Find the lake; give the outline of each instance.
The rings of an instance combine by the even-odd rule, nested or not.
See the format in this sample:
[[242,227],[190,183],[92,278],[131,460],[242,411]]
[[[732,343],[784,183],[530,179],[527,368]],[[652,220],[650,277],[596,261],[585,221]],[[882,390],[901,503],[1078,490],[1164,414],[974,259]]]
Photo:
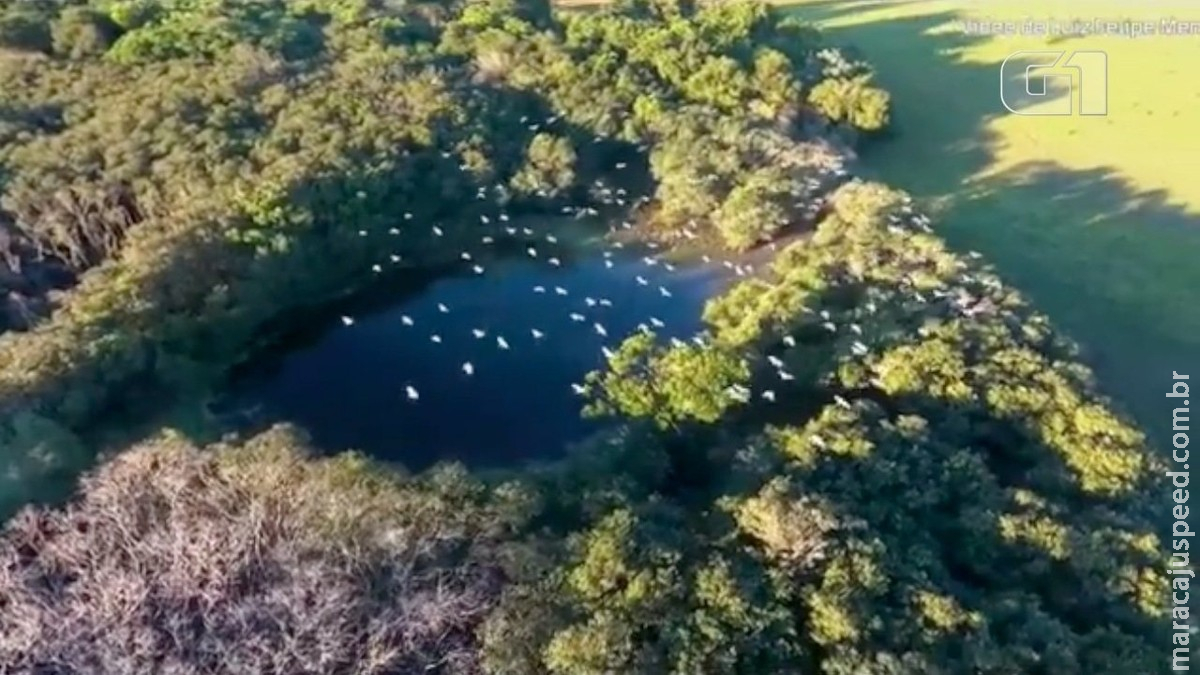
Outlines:
[[536,259],[524,254],[502,261],[491,260],[481,275],[471,269],[479,260],[463,261],[461,274],[444,277],[386,306],[359,310],[325,320],[304,340],[240,376],[234,387],[240,405],[253,405],[256,419],[292,422],[308,430],[319,449],[332,452],[353,448],[417,471],[439,460],[460,460],[478,468],[560,457],[566,446],[595,432],[602,422],[581,418],[582,399],[571,387],[604,363],[603,347],[614,349],[643,323],[664,339],[690,339],[704,328],[700,318],[706,300],[725,286],[731,273],[722,265],[672,263],[657,258],[654,251],[591,245],[581,257],[553,266],[554,247],[539,239]]

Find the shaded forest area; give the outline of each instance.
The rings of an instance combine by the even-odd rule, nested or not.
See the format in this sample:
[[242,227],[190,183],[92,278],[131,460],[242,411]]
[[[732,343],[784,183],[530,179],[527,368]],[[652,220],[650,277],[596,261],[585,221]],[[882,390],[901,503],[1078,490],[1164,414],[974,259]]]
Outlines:
[[[68,504],[21,508],[0,535],[0,665],[29,672],[616,673],[1152,673],[1166,651],[1166,573],[1149,501],[1163,470],[1140,434],[1102,399],[1071,345],[980,262],[952,255],[904,193],[855,179],[824,193],[856,141],[887,126],[888,95],[871,84],[870,66],[758,2],[624,1],[596,12],[557,16],[544,1],[389,2],[382,0],[107,0],[73,3],[0,1],[0,214],[7,294],[24,308],[0,339],[0,511],[78,488]],[[406,267],[436,267],[484,229],[480,215],[556,211],[590,201],[589,188],[620,162],[645,178],[630,186],[655,237],[698,225],[734,251],[772,240],[802,222],[812,233],[779,249],[771,269],[713,299],[705,313],[711,340],[669,347],[647,332],[629,337],[603,370],[588,376],[589,412],[615,423],[560,462],[483,476],[451,463],[417,475],[352,454],[315,458],[302,432],[281,426],[254,438],[201,447],[169,430],[125,449],[76,480],[97,454],[96,431],[115,415],[152,417],[164,400],[220,379],[271,323],[374,283],[380,252],[401,254]],[[814,227],[798,205],[819,199],[828,205]]]

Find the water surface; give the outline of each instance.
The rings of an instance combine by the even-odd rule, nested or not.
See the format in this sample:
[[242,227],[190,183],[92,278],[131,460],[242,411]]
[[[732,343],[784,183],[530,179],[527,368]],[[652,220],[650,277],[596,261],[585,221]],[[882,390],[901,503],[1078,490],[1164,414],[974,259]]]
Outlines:
[[[459,459],[473,466],[495,466],[559,456],[567,444],[582,439],[597,429],[600,422],[580,418],[583,400],[571,390],[587,373],[603,364],[602,346],[615,349],[623,338],[645,323],[662,338],[689,339],[703,328],[700,318],[704,303],[724,283],[724,269],[718,266],[650,264],[644,259],[654,252],[623,249],[599,252],[557,268],[547,263],[548,254],[490,264],[481,276],[464,263],[462,275],[441,279],[393,305],[353,317],[353,326],[334,316],[308,344],[289,351],[241,381],[239,398],[253,400],[268,419],[290,421],[304,427],[323,450],[357,449],[416,470],[442,459]],[[420,397],[411,401],[406,388],[412,386]],[[463,372],[468,361],[474,373]]]

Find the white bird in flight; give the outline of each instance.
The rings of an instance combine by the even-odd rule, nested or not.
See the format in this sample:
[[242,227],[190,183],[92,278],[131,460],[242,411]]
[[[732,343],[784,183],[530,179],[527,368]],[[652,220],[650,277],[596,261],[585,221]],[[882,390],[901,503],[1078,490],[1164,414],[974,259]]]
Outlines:
[[442,341],[441,335],[434,334],[430,336],[430,338],[432,342],[440,344]]
[[486,331],[477,328],[472,330],[472,333],[476,339],[481,339],[486,336]]
[[510,348],[509,343],[501,336],[497,336],[496,341],[497,345],[500,349],[507,350]]
[[597,334],[603,337],[607,337],[607,332],[603,325],[599,323],[594,323],[594,328]]
[[437,309],[442,313],[447,313],[450,311],[448,307],[443,303],[438,303],[437,305]]
[[564,288],[560,286],[556,286],[554,289],[557,295],[564,296],[568,295],[568,291]]
[[443,236],[444,232],[441,228],[437,226],[433,226],[432,231],[434,235],[439,237]]
[[401,320],[402,324],[406,326],[410,326],[414,325],[414,321],[410,316],[406,315],[402,315]]
[[408,400],[413,401],[417,401],[419,398],[419,392],[411,385],[406,385],[406,393]]
[[469,376],[473,375],[474,371],[474,367],[472,363],[468,361],[462,364],[462,370],[465,374]]
[[352,317],[343,315],[341,318],[342,323],[346,326],[350,326],[354,325],[355,321]]
[[537,329],[531,329],[531,334],[535,340],[543,338],[545,334],[541,331]]

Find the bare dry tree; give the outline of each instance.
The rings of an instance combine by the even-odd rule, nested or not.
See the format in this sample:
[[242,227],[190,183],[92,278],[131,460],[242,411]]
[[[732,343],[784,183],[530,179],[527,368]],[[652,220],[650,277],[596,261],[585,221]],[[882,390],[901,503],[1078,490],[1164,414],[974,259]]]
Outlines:
[[[473,631],[500,594],[498,575],[469,552],[469,529],[428,520],[436,515],[403,507],[385,533],[378,488],[336,488],[336,481],[286,454],[230,470],[226,461],[230,452],[274,452],[284,441],[271,431],[258,448],[199,451],[180,439],[168,439],[124,453],[84,480],[79,499],[62,509],[28,508],[11,521],[0,536],[0,672],[117,674],[138,673],[477,673]],[[361,526],[355,531],[331,527],[340,520]],[[415,494],[388,503],[421,503]]]
[[48,194],[32,188],[15,188],[4,203],[12,213],[18,226],[36,245],[39,253],[61,259],[76,272],[92,267],[113,254],[119,249],[129,229],[143,220],[144,216],[131,189],[126,184],[80,185],[61,188]]

